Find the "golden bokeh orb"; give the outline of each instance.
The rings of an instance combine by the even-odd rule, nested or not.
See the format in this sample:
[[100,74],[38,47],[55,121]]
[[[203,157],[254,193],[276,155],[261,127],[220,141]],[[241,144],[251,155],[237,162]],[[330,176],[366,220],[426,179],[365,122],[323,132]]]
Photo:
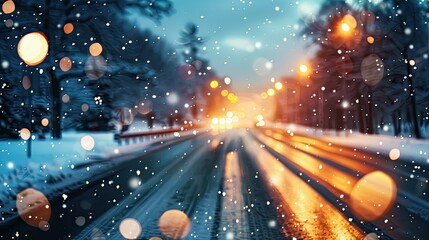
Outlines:
[[35,66],[43,62],[47,55],[49,47],[47,38],[43,33],[39,32],[32,32],[23,36],[20,40],[18,44],[18,55],[27,65],[31,66]]
[[91,55],[95,57],[100,55],[102,53],[103,49],[102,45],[99,43],[94,43],[89,47],[89,51]]
[[385,215],[391,208],[396,200],[397,190],[396,184],[390,176],[383,172],[379,171],[375,171],[366,175],[355,184],[350,194],[350,205],[353,212],[357,216],[362,220],[369,221],[373,221]]
[[350,30],[350,26],[346,23],[342,23],[341,25],[341,29],[345,32],[351,31]]
[[213,89],[218,87],[219,85],[218,81],[216,80],[214,80],[210,82],[210,87],[213,88]]
[[228,96],[229,92],[229,91],[225,89],[221,91],[221,95],[224,97]]
[[41,123],[43,127],[47,127],[49,124],[49,120],[47,118],[43,118],[41,121]]
[[31,137],[31,133],[29,129],[25,128],[22,128],[20,131],[20,136],[23,140],[27,140]]
[[72,67],[72,62],[70,58],[68,57],[63,57],[60,61],[59,65],[61,70],[64,72],[65,72],[69,71]]
[[181,239],[186,237],[189,233],[191,229],[191,222],[187,215],[183,212],[179,210],[168,210],[162,214],[158,222],[158,226],[161,232],[167,237],[171,239]]
[[43,229],[48,227],[51,214],[51,207],[49,201],[43,193],[32,188],[28,188],[18,194],[17,195],[16,200],[16,204],[19,216],[21,217],[21,219],[29,225],[38,228]]
[[95,141],[92,136],[86,135],[81,138],[81,144],[82,148],[88,151],[92,150],[95,146]]
[[140,223],[136,220],[131,218],[127,218],[122,221],[119,226],[119,230],[122,236],[127,239],[137,239],[140,235],[142,231],[142,228]]
[[400,150],[396,148],[392,149],[389,152],[389,158],[393,161],[398,160],[400,156]]
[[69,34],[73,32],[74,28],[74,25],[72,23],[68,23],[64,25],[63,29],[65,34]]
[[307,65],[303,64],[301,65],[300,65],[299,69],[302,73],[306,73],[308,70],[308,69]]
[[14,12],[15,10],[15,5],[13,1],[12,0],[8,0],[3,3],[2,8],[3,13],[8,14],[10,14]]

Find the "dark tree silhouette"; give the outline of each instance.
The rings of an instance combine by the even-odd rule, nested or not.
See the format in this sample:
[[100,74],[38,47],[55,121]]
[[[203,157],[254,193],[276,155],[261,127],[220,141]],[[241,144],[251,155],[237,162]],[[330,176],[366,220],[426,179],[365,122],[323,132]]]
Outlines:
[[[46,1],[22,1],[16,2],[16,8],[20,18],[24,19],[18,27],[14,27],[9,33],[11,35],[15,34],[20,36],[32,31],[42,31],[47,37],[50,45],[49,54],[46,60],[35,69],[45,69],[44,74],[50,83],[52,100],[51,106],[52,118],[51,116],[52,138],[61,138],[61,121],[62,117],[61,102],[61,85],[64,80],[71,77],[80,77],[67,74],[63,74],[60,70],[53,68],[65,54],[72,55],[73,51],[74,53],[88,56],[87,53],[77,52],[75,45],[82,43],[86,44],[97,41],[103,44],[111,39],[103,39],[105,31],[110,31],[107,27],[110,23],[111,12],[116,10],[121,12],[130,11],[133,9],[140,11],[142,15],[157,21],[172,13],[172,3],[168,0],[134,0],[116,1],[118,0],[90,2],[74,0],[58,1],[44,0]],[[84,39],[80,38],[78,33],[77,38],[71,38],[63,32],[62,27],[67,23],[72,23],[77,26],[85,26],[87,31],[79,33],[85,36],[92,35],[91,39]],[[14,48],[17,42],[16,38],[9,38],[8,45]],[[0,17],[2,21],[5,17],[9,17],[4,15]],[[78,57],[72,60],[77,61]],[[14,13],[14,17],[18,15]]]

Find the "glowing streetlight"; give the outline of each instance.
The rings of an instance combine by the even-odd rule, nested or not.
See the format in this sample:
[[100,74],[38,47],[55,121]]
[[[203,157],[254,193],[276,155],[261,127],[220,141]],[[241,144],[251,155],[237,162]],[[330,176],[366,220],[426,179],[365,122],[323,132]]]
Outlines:
[[347,32],[351,31],[350,30],[350,26],[346,23],[342,23],[341,26],[342,31]]
[[33,32],[25,35],[21,38],[18,44],[18,49],[17,49],[19,57],[29,66],[35,66],[43,62],[46,57],[48,53],[48,42],[46,37],[43,33],[39,32]]
[[301,64],[299,68],[300,72],[305,73],[309,72],[308,71],[308,66],[304,64],[302,64],[302,66]]
[[341,20],[339,27],[341,32],[347,37],[353,32],[351,31],[357,27],[357,22],[355,18],[351,15],[347,14]]
[[210,86],[212,89],[213,87],[213,89],[218,87],[219,85],[218,81],[214,80],[212,81],[211,81]]
[[275,93],[274,89],[271,89],[271,88],[267,90],[268,97],[269,96],[274,96],[275,94]]
[[277,90],[281,90],[283,88],[283,84],[281,82],[277,82],[276,84],[275,82],[275,89]]

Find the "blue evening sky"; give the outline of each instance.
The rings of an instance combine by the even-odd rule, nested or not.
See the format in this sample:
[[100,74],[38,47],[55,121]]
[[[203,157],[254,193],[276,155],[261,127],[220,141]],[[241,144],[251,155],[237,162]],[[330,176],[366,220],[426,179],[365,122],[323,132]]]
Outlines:
[[261,91],[269,85],[272,78],[278,79],[283,76],[291,75],[291,71],[311,57],[312,53],[308,40],[304,41],[300,33],[303,27],[299,20],[304,16],[308,17],[316,13],[322,0],[256,0],[252,1],[234,0],[173,0],[175,13],[169,17],[165,18],[159,26],[152,22],[144,19],[138,20],[140,26],[151,29],[157,34],[165,38],[176,47],[180,46],[179,37],[187,22],[195,22],[199,27],[199,35],[207,40],[204,46],[206,50],[202,52],[202,57],[210,60],[210,64],[220,76],[228,76],[232,78],[233,88],[237,91]]

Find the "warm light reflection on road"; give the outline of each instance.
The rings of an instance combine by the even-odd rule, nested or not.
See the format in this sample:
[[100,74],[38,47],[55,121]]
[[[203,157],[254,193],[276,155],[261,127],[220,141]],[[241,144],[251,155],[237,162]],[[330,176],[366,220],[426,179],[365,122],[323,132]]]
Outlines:
[[298,150],[295,149],[281,142],[271,138],[265,136],[261,134],[258,134],[258,138],[262,140],[266,145],[282,155],[285,156],[304,173],[314,177],[317,180],[325,187],[338,196],[341,194],[350,194],[354,184],[358,181],[357,177],[351,175],[343,172],[340,170],[324,163],[318,159]]
[[270,136],[277,140],[284,142],[288,142],[297,149],[307,152],[316,156],[320,156],[329,161],[346,167],[358,173],[368,173],[377,170],[375,167],[368,165],[364,164],[365,161],[354,161],[358,157],[368,158],[370,157],[364,156],[359,152],[351,151],[348,149],[339,148],[330,146],[315,139],[309,138],[302,136],[295,136],[288,138],[285,137],[279,133],[273,133],[267,132],[266,135]]
[[[245,136],[244,141],[246,149],[255,157],[257,166],[260,170],[260,174],[263,178],[267,188],[272,189],[270,196],[275,200],[278,207],[279,215],[286,214],[279,220],[288,231],[284,230],[285,237],[293,237],[309,239],[363,239],[364,235],[337,210],[327,201],[305,182],[288,169],[279,161],[266,150],[260,147],[256,142],[251,140]],[[302,159],[303,162],[309,159]]]
[[[384,216],[392,207],[397,195],[397,187],[395,181],[389,176],[383,172],[379,171],[373,164],[380,159],[376,156],[366,155],[359,151],[354,151],[350,148],[334,147],[330,144],[319,140],[303,136],[297,136],[287,137],[277,132],[268,130],[264,133],[272,138],[265,136],[261,133],[256,135],[260,140],[280,154],[284,156],[303,172],[312,177],[331,192],[338,194],[343,194],[346,196],[343,200],[350,205],[354,214],[363,220],[372,221]],[[322,157],[320,159],[312,156]]]

